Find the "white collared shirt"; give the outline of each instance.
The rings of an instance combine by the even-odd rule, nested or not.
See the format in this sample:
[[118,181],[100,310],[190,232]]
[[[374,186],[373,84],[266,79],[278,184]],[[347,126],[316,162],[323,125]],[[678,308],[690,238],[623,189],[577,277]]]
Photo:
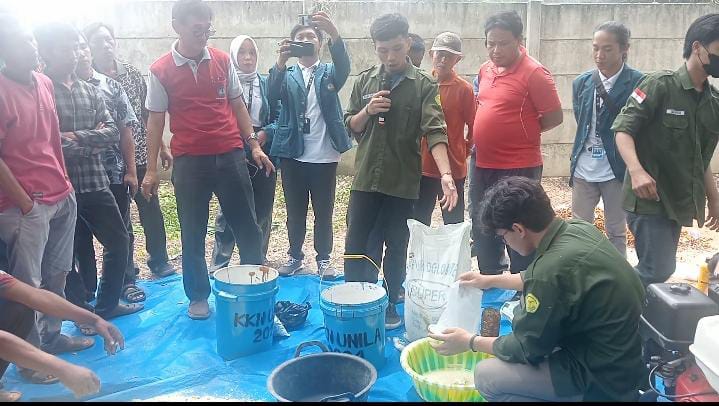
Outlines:
[[[307,102],[305,115],[310,121],[310,133],[305,135],[300,127],[300,136],[304,137],[304,151],[302,155],[295,159],[298,161],[310,163],[332,163],[339,162],[340,158],[340,153],[335,150],[328,135],[325,121],[317,98],[316,85],[318,78],[315,77],[309,90],[307,97]],[[321,61],[318,60],[315,64],[309,67],[305,67],[299,62],[297,66],[301,69],[305,87]]]
[[[154,112],[164,112],[168,110],[169,100],[166,90],[157,77],[149,70],[148,77],[148,90],[145,104],[148,110]],[[176,48],[180,40],[176,40],[171,47],[171,52],[175,65],[178,67],[188,64],[191,69],[196,82],[199,67],[204,61],[213,59],[207,47],[203,48],[202,57],[199,63],[192,59],[187,58],[180,54]],[[229,62],[227,76],[227,94],[228,100],[232,100],[242,95],[242,89],[235,69],[233,63]]]
[[[595,99],[599,97],[600,107],[604,105],[604,101],[597,94],[595,89],[593,93],[592,106],[592,116],[589,128],[589,132],[578,158],[575,172],[575,176],[588,182],[605,182],[616,178],[609,163],[601,138],[596,136],[596,129],[597,115]],[[609,78],[605,77],[599,70],[599,76],[607,93],[609,93],[615,84],[618,78],[623,71],[624,64],[616,74]],[[600,148],[603,154],[593,154],[592,149]]]

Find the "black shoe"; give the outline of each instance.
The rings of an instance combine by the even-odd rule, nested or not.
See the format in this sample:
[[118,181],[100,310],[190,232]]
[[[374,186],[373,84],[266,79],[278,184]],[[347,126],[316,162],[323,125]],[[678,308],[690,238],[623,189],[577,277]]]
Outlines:
[[396,310],[396,305],[390,302],[386,311],[385,324],[386,329],[389,330],[395,329],[401,326],[402,321]]
[[154,275],[160,278],[163,278],[172,275],[176,273],[176,271],[173,266],[166,262],[165,263],[150,271],[154,274]]

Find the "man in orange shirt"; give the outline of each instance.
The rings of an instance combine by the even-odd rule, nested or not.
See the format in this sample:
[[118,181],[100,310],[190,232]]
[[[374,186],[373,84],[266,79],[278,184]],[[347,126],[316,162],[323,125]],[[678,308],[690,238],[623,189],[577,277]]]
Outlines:
[[[458,76],[454,69],[455,65],[462,59],[462,40],[456,33],[444,32],[437,36],[430,51],[433,67],[433,75],[439,82],[440,103],[444,112],[448,136],[450,165],[458,195],[457,207],[450,212],[442,210],[444,224],[456,224],[464,221],[464,185],[467,174],[467,158],[473,141],[465,138],[465,124],[468,128],[468,133],[471,138],[476,107],[472,85]],[[426,140],[422,138],[422,174],[419,199],[415,204],[414,219],[431,226],[431,217],[437,202],[443,198],[440,173],[428,149]]]
[[[541,179],[542,162],[540,134],[562,124],[562,109],[555,85],[550,72],[536,60],[528,55],[522,44],[523,24],[521,18],[515,11],[498,13],[489,17],[485,24],[486,44],[490,60],[482,65],[478,73],[479,86],[477,111],[473,128],[474,143],[476,147],[476,164],[469,192],[472,203],[473,235],[477,244],[478,264],[481,272],[487,274],[499,274],[508,268],[504,259],[505,243],[493,234],[485,234],[481,232],[477,210],[486,190],[503,178],[510,176],[522,176],[537,180]],[[506,246],[509,253],[512,274],[526,269],[533,259],[534,253],[524,257]]]

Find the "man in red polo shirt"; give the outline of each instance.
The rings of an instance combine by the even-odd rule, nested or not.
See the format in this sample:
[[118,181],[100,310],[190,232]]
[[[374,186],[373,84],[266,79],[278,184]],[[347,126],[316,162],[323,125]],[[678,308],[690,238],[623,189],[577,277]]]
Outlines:
[[[523,23],[520,16],[515,11],[498,13],[489,17],[485,24],[486,44],[490,60],[481,65],[478,75],[479,84],[478,103],[473,132],[476,149],[476,164],[470,185],[470,199],[472,203],[473,236],[478,245],[478,264],[481,272],[487,274],[498,274],[507,269],[504,253],[506,244],[493,234],[485,234],[481,232],[477,209],[484,196],[484,192],[502,178],[509,176],[521,176],[539,180],[542,172],[541,133],[562,124],[562,108],[551,73],[537,61],[528,55],[522,44]],[[508,247],[512,274],[526,269],[535,255],[522,256]]]
[[205,253],[205,238],[209,213],[209,202],[213,192],[218,198],[223,212],[235,236],[243,264],[262,264],[261,233],[256,219],[253,192],[243,148],[247,143],[252,150],[252,157],[264,173],[256,176],[268,176],[275,168],[262,150],[243,100],[238,77],[228,54],[218,49],[207,46],[207,40],[214,32],[211,23],[213,14],[208,4],[198,0],[179,0],[172,8],[172,25],[179,38],[168,52],[151,65],[146,106],[150,113],[148,121],[148,168],[142,184],[142,192],[147,200],[158,191],[157,159],[165,124],[165,112],[170,114],[171,152],[174,158],[172,181],[174,186],[181,229],[183,281],[186,294],[190,300],[188,315],[194,319],[207,319],[210,313],[207,300],[210,290]]

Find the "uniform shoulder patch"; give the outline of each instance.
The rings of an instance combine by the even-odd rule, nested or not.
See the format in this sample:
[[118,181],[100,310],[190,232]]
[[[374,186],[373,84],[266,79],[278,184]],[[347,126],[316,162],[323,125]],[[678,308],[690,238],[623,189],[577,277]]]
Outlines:
[[526,296],[525,300],[525,304],[526,310],[529,313],[535,313],[538,309],[540,305],[540,303],[537,297],[531,293],[530,293]]

